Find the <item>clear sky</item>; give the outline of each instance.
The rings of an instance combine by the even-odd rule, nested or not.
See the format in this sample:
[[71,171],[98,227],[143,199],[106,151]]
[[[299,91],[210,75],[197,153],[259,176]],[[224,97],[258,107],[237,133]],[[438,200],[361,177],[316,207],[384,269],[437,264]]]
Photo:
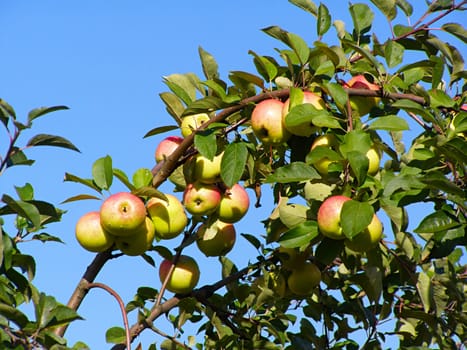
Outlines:
[[[83,213],[100,208],[100,202],[94,201],[60,204],[66,198],[81,193],[92,193],[81,186],[63,181],[64,172],[68,172],[83,177],[91,177],[92,162],[108,154],[112,157],[114,166],[123,170],[130,176],[139,168],[153,168],[155,147],[164,135],[143,139],[144,133],[157,126],[173,124],[158,96],[162,92],[167,90],[162,82],[163,76],[175,73],[194,72],[202,76],[197,47],[202,47],[217,59],[223,80],[230,70],[253,71],[252,56],[247,54],[250,49],[262,55],[275,55],[274,49],[279,43],[260,31],[264,27],[278,25],[301,36],[311,44],[316,38],[315,21],[310,15],[283,0],[195,1],[89,1],[3,1],[0,7],[0,21],[1,77],[0,96],[15,108],[19,119],[24,121],[29,110],[40,106],[67,105],[71,110],[57,112],[36,120],[32,132],[25,133],[19,144],[25,144],[29,138],[38,133],[56,134],[69,138],[82,153],[53,148],[32,149],[26,153],[37,162],[32,168],[17,167],[8,169],[1,179],[0,192],[14,195],[14,185],[21,186],[28,182],[34,186],[36,198],[47,200],[68,211],[62,222],[50,226],[47,231],[60,237],[66,244],[31,242],[20,247],[25,252],[29,252],[37,258],[37,275],[35,282],[39,289],[56,296],[59,301],[66,302],[94,255],[80,248],[74,238],[74,224]],[[66,334],[70,344],[83,339],[93,350],[106,348],[104,335],[107,328],[122,325],[120,312],[115,301],[103,291],[93,290],[86,298],[78,312],[87,320],[74,322]],[[138,286],[160,286],[156,271],[139,257],[123,257],[109,262],[99,274],[97,281],[107,283],[119,293],[126,302],[132,298]],[[271,211],[272,198],[264,198],[262,209],[252,208],[246,218],[236,226],[238,233],[262,234],[262,226],[258,221],[267,217]],[[202,269],[201,283],[214,283],[220,276],[217,260],[199,255],[193,246],[186,252],[197,257]],[[229,257],[242,266],[255,258],[256,251],[240,237]],[[344,19],[351,28],[346,1],[327,1],[334,19]],[[140,339],[144,348],[157,339],[147,330]],[[0,129],[0,152],[4,154],[6,134]],[[378,30],[388,33],[386,21],[377,18]],[[111,192],[123,189],[117,180]],[[327,38],[334,41],[335,35],[332,29]],[[170,191],[172,187],[164,185],[161,189]]]

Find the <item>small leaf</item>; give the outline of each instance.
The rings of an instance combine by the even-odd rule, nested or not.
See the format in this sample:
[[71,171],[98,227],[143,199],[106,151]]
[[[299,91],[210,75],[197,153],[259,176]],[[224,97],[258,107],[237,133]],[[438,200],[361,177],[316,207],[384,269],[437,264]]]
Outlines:
[[369,203],[365,202],[360,202],[353,200],[347,200],[343,205],[341,213],[341,225],[343,232],[347,238],[351,239],[359,233],[363,231],[370,223],[374,214],[374,209]]
[[233,77],[234,76],[243,80],[249,83],[251,83],[257,86],[262,89],[264,89],[264,81],[259,77],[250,73],[241,71],[232,71],[229,73],[229,77]]
[[331,23],[331,17],[328,9],[324,4],[320,3],[318,11],[317,28],[318,37],[323,35],[329,30]]
[[266,79],[269,82],[273,81],[275,77],[276,77],[278,73],[278,69],[277,66],[274,61],[270,58],[262,56],[260,56],[253,51],[251,49],[248,53],[254,56],[254,63],[259,74],[261,74],[265,80]]
[[6,304],[2,302],[0,302],[0,313],[2,316],[2,318],[5,317],[9,320],[16,324],[19,328],[23,328],[27,325],[28,321],[28,319],[26,315],[16,308]]
[[455,36],[461,40],[465,43],[467,42],[467,32],[463,26],[457,23],[446,23],[441,26],[442,29],[451,34]]
[[257,249],[260,249],[261,245],[261,244],[260,240],[253,235],[245,233],[241,233],[242,238],[243,237],[251,244]]
[[424,308],[425,312],[429,312],[431,307],[432,295],[432,284],[431,279],[425,272],[421,272],[418,274],[418,278],[416,286]]
[[185,108],[181,100],[181,99],[171,92],[164,92],[159,94],[160,97],[166,106],[166,111],[170,114],[177,124],[178,125],[180,125],[181,121],[181,117],[185,109]]
[[41,218],[40,213],[36,206],[30,203],[19,200],[19,201],[14,200],[13,198],[5,194],[4,193],[1,200],[5,203],[15,212],[20,216],[30,221],[37,231],[41,226]]
[[79,152],[81,151],[68,140],[60,136],[51,135],[47,134],[39,134],[31,138],[26,145],[30,147],[35,146],[48,146],[59,147],[69,149]]
[[153,176],[150,170],[146,168],[141,168],[137,170],[136,170],[132,177],[133,183],[136,188],[139,188],[148,186],[152,183],[153,177]]
[[317,237],[319,233],[318,228],[316,221],[306,221],[290,229],[281,236],[278,241],[280,245],[286,248],[297,248],[308,245],[310,241]]
[[107,343],[114,344],[118,344],[123,343],[123,345],[126,341],[126,334],[124,329],[120,327],[112,327],[107,330],[105,335],[106,341]]
[[289,2],[302,9],[306,11],[315,16],[318,16],[318,8],[313,1],[309,0],[289,0]]
[[207,80],[214,80],[219,77],[218,66],[218,65],[213,56],[207,52],[201,47],[199,47],[198,50],[202,65],[202,68],[205,76]]
[[431,214],[430,214],[423,219],[420,223],[417,228],[414,229],[414,232],[419,233],[432,233],[444,231],[454,227],[459,226],[459,222],[455,220],[444,211],[437,211]]
[[356,151],[351,151],[346,154],[348,160],[352,171],[355,175],[356,178],[359,184],[362,184],[365,180],[366,176],[368,172],[369,164],[369,160],[367,156],[363,153]]
[[221,163],[221,177],[223,181],[227,187],[231,187],[238,182],[241,178],[243,174],[248,156],[248,149],[246,144],[242,142],[235,142],[231,143],[225,148]]
[[97,192],[101,193],[101,189],[94,183],[92,179],[84,179],[77,176],[69,173],[65,173],[64,180],[65,181],[73,182],[82,184],[92,189],[97,191]]
[[178,126],[170,125],[172,126],[167,126],[157,127],[152,129],[146,133],[143,137],[144,138],[160,134],[177,129],[178,129]]
[[81,195],[76,195],[68,198],[61,202],[62,204],[64,203],[68,203],[83,200],[87,200],[91,199],[95,200],[99,200],[102,198],[86,194],[79,194]]
[[365,4],[357,3],[349,7],[349,11],[352,17],[355,32],[359,36],[369,31],[371,27],[374,18],[374,14],[369,7]]
[[194,144],[199,153],[204,157],[212,161],[217,152],[217,143],[216,139],[217,139],[215,131],[216,130],[210,129],[206,130],[197,131],[194,138]]
[[113,168],[113,175],[117,178],[131,191],[135,190],[135,186],[129,181],[128,177],[122,170],[115,168]]
[[133,192],[131,193],[139,197],[146,197],[151,198],[149,197],[154,197],[162,199],[166,201],[168,200],[164,193],[151,186],[143,186],[131,191]]
[[295,162],[276,169],[274,173],[266,177],[265,183],[287,183],[305,181],[320,178],[320,176],[316,170],[312,167],[303,162]]
[[402,63],[403,61],[404,47],[400,44],[392,40],[388,40],[388,41],[385,46],[385,55],[386,61],[389,67],[392,68]]
[[93,180],[96,185],[101,189],[108,190],[110,187],[113,181],[112,159],[109,155],[98,159],[93,163],[92,170]]
[[385,15],[388,20],[392,20],[397,16],[396,0],[371,0],[372,3]]
[[389,115],[383,116],[377,118],[369,125],[369,129],[376,130],[400,131],[409,130],[409,126],[406,120],[401,117],[394,115]]
[[66,110],[70,109],[66,106],[54,106],[52,107],[42,107],[31,110],[28,115],[28,123],[29,123],[33,120],[39,117],[52,112],[60,110]]
[[411,4],[406,0],[396,0],[396,5],[400,8],[401,8],[407,17],[410,17],[413,13],[413,8]]

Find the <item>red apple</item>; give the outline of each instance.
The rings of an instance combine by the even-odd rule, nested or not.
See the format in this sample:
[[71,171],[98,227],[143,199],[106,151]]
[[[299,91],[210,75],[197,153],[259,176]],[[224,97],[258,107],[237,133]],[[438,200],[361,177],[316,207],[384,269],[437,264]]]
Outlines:
[[[200,272],[198,265],[193,258],[185,255],[181,255],[170,277],[166,286],[167,290],[176,293],[182,294],[189,293],[197,284],[199,280]],[[159,277],[162,284],[165,281],[169,273],[172,266],[172,262],[166,259],[162,261],[159,267]]]
[[106,231],[116,236],[128,236],[134,234],[135,230],[144,223],[146,216],[146,208],[144,202],[137,196],[128,192],[119,192],[108,197],[103,203],[100,209],[100,216],[101,224]]
[[[350,104],[353,110],[360,116],[367,114],[380,102],[380,98],[376,97],[354,96],[349,96]],[[381,90],[379,86],[371,83],[366,79],[364,75],[356,75],[349,80],[345,85],[350,88],[361,89],[367,89],[377,91]]]
[[161,239],[169,239],[177,237],[184,229],[188,222],[188,219],[184,207],[176,196],[169,194],[165,194],[167,201],[163,199],[155,197],[150,198],[146,204],[148,213],[152,220],[153,221],[157,237]]
[[97,211],[93,211],[87,213],[80,217],[76,224],[75,231],[75,235],[78,242],[83,248],[91,252],[102,252],[110,248],[113,244],[115,240],[113,236],[103,229],[100,220],[100,213]]
[[318,210],[317,217],[318,228],[323,235],[330,238],[338,240],[344,239],[346,238],[342,230],[340,217],[343,205],[347,201],[352,199],[348,197],[341,195],[335,195],[327,198],[323,202]]
[[180,144],[184,139],[182,137],[176,136],[169,136],[162,140],[158,145],[155,151],[155,159],[158,163],[166,159]]
[[236,184],[230,188],[226,190],[222,196],[218,209],[217,214],[219,219],[224,222],[231,223],[238,222],[247,212],[249,208],[250,203],[248,194],[244,187],[239,184]]
[[198,182],[187,185],[183,194],[183,203],[187,211],[193,215],[208,215],[214,213],[217,209],[220,203],[221,199],[221,192],[217,186],[213,184],[205,184]]
[[196,233],[197,237],[196,243],[201,252],[208,256],[223,256],[232,250],[236,239],[236,231],[234,225],[217,220],[209,224],[205,223],[200,226]]
[[[292,134],[300,136],[304,136],[308,137],[319,129],[318,127],[314,126],[311,122],[307,122],[299,125],[290,126],[286,126],[286,129]],[[303,97],[302,104],[309,104],[313,105],[317,109],[324,109],[326,106],[324,100],[318,95],[312,92],[308,91],[303,91]],[[285,121],[289,112],[290,99],[287,99],[284,103],[282,113]]]
[[281,144],[287,141],[291,135],[290,134],[285,127],[282,112],[284,103],[276,99],[267,99],[258,103],[253,110],[251,117],[251,126],[256,137],[264,144],[276,145]]
[[144,223],[130,236],[121,236],[115,238],[116,247],[123,253],[130,256],[136,256],[140,255],[144,253],[151,248],[153,241],[155,237],[155,230],[154,225],[152,221],[149,217],[146,217]]

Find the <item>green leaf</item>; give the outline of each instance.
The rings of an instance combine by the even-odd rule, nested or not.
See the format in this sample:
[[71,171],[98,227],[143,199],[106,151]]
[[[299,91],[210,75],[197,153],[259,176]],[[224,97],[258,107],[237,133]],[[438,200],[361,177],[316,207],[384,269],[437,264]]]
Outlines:
[[247,72],[239,71],[231,71],[229,74],[230,79],[237,78],[241,79],[249,83],[251,83],[257,86],[262,89],[265,89],[264,82],[261,78],[253,74]]
[[409,125],[405,119],[396,115],[389,115],[383,116],[373,119],[375,120],[369,125],[369,129],[374,130],[400,131],[409,130]]
[[330,95],[335,103],[339,110],[343,111],[345,110],[348,98],[348,95],[344,88],[343,88],[341,84],[328,82],[324,84],[324,89],[328,95]]
[[[370,63],[375,71],[376,71],[379,75],[382,68],[382,67],[377,59],[371,53],[357,45],[353,42],[349,40],[343,39],[341,40],[344,46],[347,46],[351,48],[358,53]],[[369,68],[364,68],[367,69]]]
[[392,68],[402,63],[403,62],[404,52],[404,47],[400,44],[392,40],[388,40],[386,44],[385,45],[385,58],[387,63],[390,68]]
[[28,141],[27,146],[31,147],[36,146],[48,146],[59,147],[69,149],[79,152],[81,151],[68,140],[60,136],[51,135],[47,134],[38,134],[32,138]]
[[308,214],[309,208],[305,205],[290,203],[286,203],[284,200],[279,206],[279,216],[280,220],[283,224],[289,228],[292,228],[308,220]]
[[461,25],[457,23],[446,23],[441,26],[442,29],[447,32],[455,36],[461,40],[465,43],[467,42],[467,30]]
[[217,152],[217,146],[216,135],[215,130],[211,129],[206,129],[208,130],[203,130],[196,133],[194,139],[194,144],[199,153],[206,158],[212,161]]
[[345,154],[348,160],[351,168],[359,184],[362,184],[365,180],[366,176],[368,172],[369,164],[369,160],[367,156],[363,153],[356,151],[352,151]]
[[113,180],[113,176],[112,159],[109,155],[98,159],[93,163],[92,170],[92,174],[94,183],[101,189],[108,190],[112,184]]
[[305,246],[310,243],[310,241],[317,237],[319,233],[317,223],[316,221],[305,221],[294,227],[290,229],[281,236],[278,241],[280,245],[286,248],[296,248],[300,247]]
[[185,108],[180,98],[178,97],[174,94],[170,92],[164,92],[159,94],[160,97],[166,106],[166,111],[170,114],[177,124],[178,126],[181,122],[181,117],[185,109]]
[[261,243],[259,239],[253,235],[244,233],[241,233],[242,238],[243,237],[251,244],[257,249],[260,249],[261,245]]
[[254,63],[259,74],[261,74],[265,80],[266,79],[269,82],[273,81],[276,76],[277,76],[278,72],[277,64],[273,61],[273,59],[268,57],[260,56],[253,51],[251,49],[248,53],[254,56]]
[[6,194],[2,195],[2,201],[7,204],[10,208],[20,216],[30,221],[36,230],[40,229],[41,225],[41,218],[40,213],[36,206],[30,203],[19,200],[19,201],[14,200],[14,199]]
[[371,0],[372,3],[385,15],[387,19],[392,20],[396,17],[397,13],[396,2],[395,0]]
[[178,126],[170,125],[172,126],[167,126],[157,127],[152,129],[146,133],[143,137],[144,138],[160,134],[177,129],[178,129]]
[[429,312],[431,307],[432,295],[432,287],[431,278],[424,272],[420,272],[418,275],[417,282],[416,286],[424,308],[425,312]]
[[7,157],[7,167],[10,167],[20,165],[31,165],[35,162],[32,160],[28,159],[24,152],[22,151],[17,147],[13,147],[12,151],[10,153]]
[[60,110],[66,110],[70,109],[66,106],[54,106],[52,107],[44,107],[36,108],[32,110],[28,113],[28,124],[30,124],[32,120],[49,113]]
[[132,184],[128,178],[128,177],[122,170],[115,168],[113,168],[113,173],[116,178],[117,178],[131,191],[135,190],[135,186]]
[[114,344],[118,344],[123,343],[123,345],[126,341],[126,336],[125,329],[124,329],[120,327],[112,327],[107,330],[105,335],[106,341],[107,343]]
[[304,40],[299,36],[293,33],[288,32],[284,30],[277,26],[270,26],[261,30],[269,35],[279,40],[291,48],[296,55],[299,60],[301,65],[303,65],[307,62],[310,55],[310,49]]
[[318,8],[313,1],[309,0],[289,0],[289,2],[302,9],[306,11],[315,16],[318,16]]
[[193,102],[196,98],[196,86],[190,77],[190,76],[183,74],[171,74],[171,75],[164,77],[164,82],[176,96],[177,96],[187,105]]
[[29,321],[26,315],[16,308],[2,302],[0,302],[0,315],[1,315],[14,323],[20,328],[24,328],[27,324]]
[[248,156],[248,148],[246,144],[242,142],[235,142],[231,143],[225,148],[221,163],[221,178],[227,187],[231,187],[238,182],[239,182],[243,174]]
[[152,183],[153,177],[153,176],[150,169],[145,168],[141,168],[137,170],[136,170],[132,178],[134,186],[138,189],[139,188],[148,186]]
[[406,99],[399,99],[401,100],[395,101],[392,105],[393,107],[402,109],[408,112],[412,112],[416,114],[421,115],[423,118],[429,122],[433,122],[435,121],[433,116],[428,112],[427,108],[419,104],[414,101]]
[[414,229],[414,232],[419,233],[432,233],[444,231],[449,229],[460,225],[460,223],[454,219],[444,211],[437,211],[430,214],[423,219],[420,223],[417,228]]
[[347,133],[344,137],[344,141],[340,146],[340,151],[345,155],[350,152],[355,151],[365,154],[370,148],[372,144],[371,138],[369,134],[361,130],[352,130]]
[[100,193],[101,193],[101,189],[94,183],[92,179],[84,179],[77,176],[69,173],[65,173],[64,180],[65,181],[79,183],[88,187]]
[[354,30],[358,36],[367,32],[371,29],[371,27],[374,17],[374,12],[370,9],[368,5],[360,3],[349,6],[349,11],[352,17],[354,28]]
[[199,47],[198,50],[199,55],[201,62],[203,71],[205,76],[207,80],[214,80],[219,77],[218,66],[218,65],[213,56],[206,51],[201,47]]
[[331,16],[330,16],[328,8],[322,3],[320,3],[318,10],[317,26],[317,30],[318,36],[321,36],[325,34],[329,29],[331,25]]
[[20,187],[19,186],[15,186],[15,190],[21,200],[26,201],[32,200],[34,197],[34,190],[31,184],[30,183],[26,183],[24,186]]
[[351,239],[358,234],[364,230],[370,223],[373,217],[374,213],[374,209],[369,203],[365,202],[361,202],[353,200],[349,200],[344,203],[342,209],[340,218],[341,222],[341,226],[344,234],[347,238]]
[[396,3],[397,7],[401,8],[407,17],[410,17],[413,13],[413,8],[411,4],[406,0],[396,0]]
[[265,183],[287,183],[305,181],[312,179],[320,178],[320,176],[314,168],[310,166],[303,162],[295,162],[276,169],[274,173],[266,177]]
[[443,91],[439,89],[432,89],[428,91],[428,93],[430,97],[430,106],[434,108],[442,107],[446,107],[451,108],[455,106],[455,101],[447,94]]
[[325,265],[331,264],[336,257],[341,253],[345,246],[343,240],[338,240],[327,238],[325,237],[319,244],[316,248],[315,255],[316,259],[320,262]]

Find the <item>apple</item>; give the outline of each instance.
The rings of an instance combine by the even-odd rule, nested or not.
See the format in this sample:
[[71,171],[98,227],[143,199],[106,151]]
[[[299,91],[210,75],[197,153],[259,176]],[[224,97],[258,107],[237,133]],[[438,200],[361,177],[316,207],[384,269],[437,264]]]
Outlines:
[[256,137],[264,144],[276,145],[284,143],[289,139],[291,135],[285,127],[282,112],[284,103],[276,99],[267,99],[258,103],[254,108],[251,115],[251,126]]
[[252,286],[254,290],[256,290],[258,294],[262,292],[266,287],[271,290],[277,295],[284,298],[287,294],[287,283],[286,279],[283,274],[278,271],[269,271],[264,274],[260,276],[254,281]]
[[[319,129],[311,123],[307,122],[308,123],[303,123],[299,125],[291,126],[285,128],[292,134],[299,136],[304,136],[308,137]],[[318,95],[312,92],[308,91],[303,91],[303,97],[302,104],[311,104],[317,109],[324,109],[326,106],[324,100]],[[284,120],[289,112],[290,99],[287,99],[283,106],[282,112]]]
[[219,206],[221,199],[221,192],[219,188],[214,184],[204,184],[200,182],[193,182],[195,183],[188,184],[184,191],[183,196],[183,203],[186,209],[190,214],[195,215],[207,215],[211,214],[215,212]]
[[140,255],[144,253],[151,248],[153,241],[155,237],[155,230],[154,225],[152,221],[149,217],[146,217],[144,223],[130,236],[124,236],[116,237],[115,240],[116,247],[123,253],[130,256],[136,256]]
[[200,113],[183,117],[181,123],[180,127],[182,136],[186,137],[194,132],[193,131],[199,128],[202,124],[210,119],[207,113]]
[[113,245],[115,240],[113,236],[103,229],[100,220],[100,215],[99,211],[93,211],[87,213],[80,217],[76,224],[75,231],[75,236],[79,244],[85,249],[91,252],[102,252],[107,250]]
[[198,229],[196,233],[196,243],[200,251],[207,256],[223,256],[232,250],[236,239],[236,231],[234,225],[230,223],[227,223],[217,220],[209,224],[207,223],[202,224]]
[[307,254],[305,252],[301,252],[296,248],[287,248],[280,246],[277,251],[279,254],[279,258],[281,262],[284,269],[288,270],[292,270],[298,268],[304,264],[307,258]]
[[292,270],[287,280],[287,284],[291,292],[297,295],[303,296],[311,294],[315,287],[320,283],[321,279],[321,272],[317,266],[313,263],[309,262],[305,262],[302,266]]
[[188,222],[188,219],[183,205],[178,198],[171,194],[165,194],[167,201],[163,199],[155,197],[151,197],[146,203],[147,211],[154,224],[157,237],[161,239],[171,239],[176,237],[181,233],[182,233]]
[[346,238],[342,230],[340,217],[343,205],[347,201],[352,199],[348,197],[341,195],[333,195],[324,200],[320,206],[318,210],[317,217],[317,221],[318,227],[321,233],[325,236],[333,239],[340,240]]
[[218,218],[222,221],[229,223],[233,223],[237,222],[244,217],[248,210],[250,202],[248,194],[244,187],[237,183],[233,186],[225,191],[222,196],[217,212]]
[[[192,257],[184,255],[180,255],[178,260],[167,282],[166,289],[174,293],[185,294],[190,292],[197,284],[199,280],[200,272],[197,262]],[[170,260],[164,259],[159,267],[159,277],[162,284],[165,281],[172,267],[172,263]]]
[[179,146],[184,139],[182,137],[176,136],[169,136],[162,140],[158,145],[155,151],[155,159],[157,163],[158,163],[166,159],[169,155],[173,153],[175,149]]
[[347,247],[354,251],[359,252],[365,252],[370,250],[374,248],[379,242],[382,238],[383,234],[383,226],[381,222],[375,213],[370,223],[365,230],[354,237],[350,240],[346,238],[344,242]]
[[197,181],[205,183],[213,183],[221,181],[220,175],[221,171],[221,163],[223,155],[223,152],[215,156],[212,160],[211,160],[199,154],[195,156],[193,166],[193,178]]
[[139,227],[144,223],[146,216],[146,208],[144,202],[137,196],[128,192],[119,192],[108,197],[102,204],[100,210],[100,218],[102,227],[111,234],[117,236],[128,236],[134,234],[135,229]]
[[[380,102],[380,98],[376,97],[354,96],[350,96],[349,100],[353,111],[355,111],[360,117],[367,114]],[[378,85],[371,83],[366,79],[364,75],[356,75],[347,82],[345,86],[350,88],[363,89],[367,89],[377,91],[381,90]]]
[[[311,150],[313,150],[317,147],[321,146],[322,147],[327,147],[333,150],[337,149],[338,143],[336,137],[332,134],[325,134],[317,137],[312,143]],[[313,164],[314,166],[321,175],[327,175],[329,171],[328,168],[331,163],[338,163],[339,161],[329,159],[328,157],[324,157]]]
[[367,151],[366,155],[369,161],[368,172],[368,174],[373,175],[374,175],[379,171],[380,165],[381,155],[380,151],[376,148],[372,147]]

